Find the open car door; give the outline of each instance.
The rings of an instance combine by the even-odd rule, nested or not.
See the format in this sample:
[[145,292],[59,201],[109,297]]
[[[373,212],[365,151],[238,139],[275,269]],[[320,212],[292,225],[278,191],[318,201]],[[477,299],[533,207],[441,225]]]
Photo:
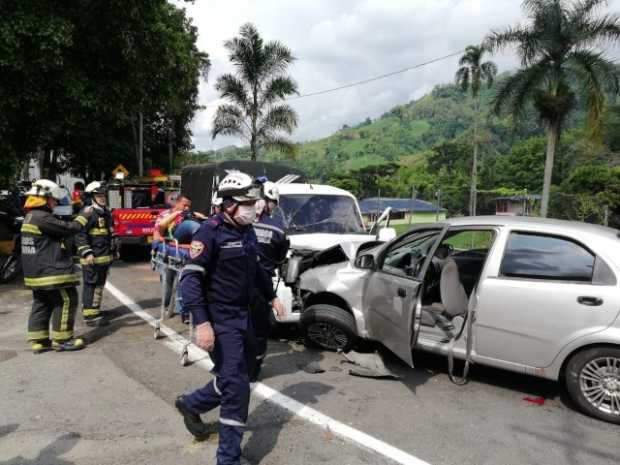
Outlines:
[[387,244],[376,257],[374,270],[369,277],[364,293],[364,304],[367,309],[369,334],[372,339],[379,341],[409,365],[413,366],[412,350],[416,340],[421,314],[421,295],[424,277],[433,254],[446,228],[444,224],[434,224],[419,227]]

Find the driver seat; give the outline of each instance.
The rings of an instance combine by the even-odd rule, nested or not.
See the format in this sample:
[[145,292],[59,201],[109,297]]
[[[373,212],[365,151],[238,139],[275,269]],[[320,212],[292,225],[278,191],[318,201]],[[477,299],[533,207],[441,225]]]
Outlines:
[[454,317],[465,314],[468,307],[468,298],[459,276],[458,267],[454,259],[447,258],[442,268],[440,279],[440,289],[441,303],[436,303],[422,308],[421,320],[421,324],[427,326],[433,326],[437,325],[444,329],[444,327],[451,326],[451,322]]

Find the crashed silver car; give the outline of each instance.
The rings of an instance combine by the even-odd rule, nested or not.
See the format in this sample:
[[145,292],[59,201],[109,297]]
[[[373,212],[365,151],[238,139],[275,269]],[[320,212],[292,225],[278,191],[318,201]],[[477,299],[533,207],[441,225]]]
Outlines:
[[379,341],[408,364],[413,365],[413,352],[422,350],[466,360],[466,365],[478,363],[563,382],[577,406],[590,415],[620,424],[620,234],[618,230],[580,223],[517,217],[499,217],[455,218],[441,224],[423,225],[389,242],[345,243],[300,259],[296,288],[302,307],[300,325],[307,341],[326,349],[347,351],[354,346],[357,338]]

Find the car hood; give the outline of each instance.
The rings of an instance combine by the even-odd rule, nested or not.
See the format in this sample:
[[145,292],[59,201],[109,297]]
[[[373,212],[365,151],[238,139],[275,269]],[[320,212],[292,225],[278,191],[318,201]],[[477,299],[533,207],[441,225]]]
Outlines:
[[343,246],[343,250],[350,256],[348,248],[352,247],[356,248],[361,244],[373,240],[375,237],[365,234],[341,234],[319,233],[312,233],[308,234],[289,235],[290,245],[291,249],[296,249],[314,251],[321,251],[337,245]]

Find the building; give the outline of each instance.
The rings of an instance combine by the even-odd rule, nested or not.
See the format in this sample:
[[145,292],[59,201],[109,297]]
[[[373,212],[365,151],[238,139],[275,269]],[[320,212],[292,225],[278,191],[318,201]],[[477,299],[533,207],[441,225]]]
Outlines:
[[373,224],[376,220],[387,207],[391,207],[391,224],[427,223],[438,221],[442,221],[446,219],[447,210],[442,208],[437,211],[437,206],[433,203],[417,199],[416,198],[415,205],[413,199],[401,198],[379,198],[375,197],[361,200],[359,203],[361,212],[366,224]]
[[523,195],[505,196],[495,198],[495,214],[502,216],[532,216],[536,207],[536,203],[540,201],[541,197],[540,195],[532,194]]

